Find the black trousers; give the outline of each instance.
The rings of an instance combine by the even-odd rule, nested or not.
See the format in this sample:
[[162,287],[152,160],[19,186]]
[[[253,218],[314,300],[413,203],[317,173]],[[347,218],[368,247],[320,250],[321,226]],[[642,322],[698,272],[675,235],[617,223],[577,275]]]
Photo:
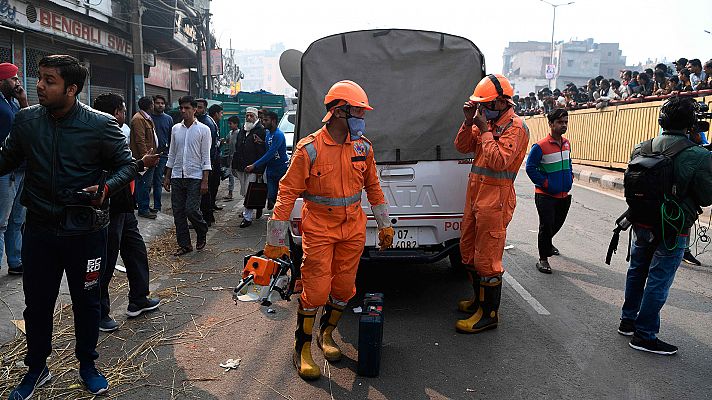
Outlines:
[[80,364],[91,365],[98,357],[96,350],[99,332],[100,310],[100,279],[106,263],[107,230],[103,229],[95,232],[71,236],[60,236],[38,225],[27,223],[23,236],[22,260],[24,269],[23,278],[23,287],[26,307],[23,314],[26,322],[27,352],[24,363],[32,370],[39,370],[44,366],[52,348],[53,315],[63,273],[66,274],[72,302],[76,342],[75,353]]
[[220,176],[219,172],[214,171],[210,170],[208,177],[208,193],[201,196],[200,209],[206,222],[214,223],[215,222],[213,206],[216,204],[216,198],[220,183]]
[[107,264],[101,279],[101,318],[108,317],[110,310],[109,284],[112,278],[119,252],[124,263],[129,284],[128,298],[131,303],[138,303],[149,295],[149,268],[145,243],[139,231],[138,222],[134,213],[118,213],[110,215],[110,223],[108,228],[107,249]]
[[201,199],[200,187],[201,179],[175,178],[171,178],[171,198],[174,221],[178,245],[182,247],[192,247],[189,229],[187,219],[194,226],[198,240],[204,240],[208,230],[207,224],[203,217],[200,209]]
[[559,198],[537,193],[535,196],[535,202],[539,218],[538,247],[540,260],[546,259],[552,255],[552,239],[559,231],[563,225],[567,216],[571,202],[571,194],[564,198]]

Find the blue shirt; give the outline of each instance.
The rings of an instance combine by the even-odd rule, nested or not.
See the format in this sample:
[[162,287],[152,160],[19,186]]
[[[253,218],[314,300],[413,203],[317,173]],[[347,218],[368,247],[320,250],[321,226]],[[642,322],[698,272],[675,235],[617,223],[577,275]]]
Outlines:
[[172,118],[168,115],[164,113],[159,114],[151,114],[152,119],[154,123],[156,134],[158,138],[158,147],[157,151],[161,152],[165,151],[167,154],[170,143],[171,132],[174,124]]
[[19,105],[14,98],[7,99],[5,96],[1,95],[2,99],[0,102],[0,142],[4,142],[11,130],[15,115],[20,109]]
[[254,167],[258,168],[265,165],[267,171],[279,172],[287,169],[288,159],[286,152],[286,140],[283,132],[277,127],[273,133],[266,129],[265,144],[267,148],[266,153],[258,160],[254,163]]

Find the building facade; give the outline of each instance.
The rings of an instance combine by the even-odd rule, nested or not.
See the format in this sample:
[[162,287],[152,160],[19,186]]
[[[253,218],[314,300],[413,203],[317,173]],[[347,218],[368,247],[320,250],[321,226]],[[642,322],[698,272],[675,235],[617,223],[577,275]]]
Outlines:
[[[134,51],[129,0],[106,0],[99,2],[91,2],[71,0],[0,0],[0,62],[12,62],[19,67],[19,75],[27,91],[30,104],[37,103],[36,85],[39,71],[38,63],[44,56],[52,54],[69,54],[79,59],[89,69],[89,76],[79,100],[90,105],[98,95],[109,91],[125,97],[129,110],[135,102],[133,79]],[[159,0],[141,0],[146,11],[142,17],[144,57],[147,94],[164,94],[169,99],[192,91],[190,71],[197,65],[195,38],[189,33],[194,20],[182,17],[180,4],[186,0],[160,0],[161,4],[170,3],[174,5],[173,9],[163,7],[162,16],[167,22],[160,35],[145,26],[159,27],[149,11]]]
[[[553,55],[553,63],[556,67],[556,73],[551,82],[551,88],[564,89],[569,82],[579,86],[585,85],[589,79],[601,75],[607,78],[617,78],[620,70],[625,68],[626,59],[622,54],[618,43],[596,43],[590,38],[582,41],[573,41],[555,43]],[[503,55],[504,65],[503,72],[513,83],[516,93],[522,96],[549,86],[549,81],[545,77],[546,65],[551,63],[551,44],[546,42],[510,42]]]

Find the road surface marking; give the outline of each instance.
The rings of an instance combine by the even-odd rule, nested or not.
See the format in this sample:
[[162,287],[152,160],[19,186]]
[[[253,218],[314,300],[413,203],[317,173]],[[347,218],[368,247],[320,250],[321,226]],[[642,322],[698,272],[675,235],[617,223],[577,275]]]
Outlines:
[[625,201],[625,197],[620,196],[612,194],[608,192],[589,187],[581,184],[575,183],[573,183],[574,186],[588,190],[601,194],[620,200]]
[[514,277],[507,272],[505,272],[503,276],[506,282],[515,289],[520,296],[527,302],[528,302],[537,313],[541,315],[550,315],[550,312],[544,307],[520,284],[516,281]]

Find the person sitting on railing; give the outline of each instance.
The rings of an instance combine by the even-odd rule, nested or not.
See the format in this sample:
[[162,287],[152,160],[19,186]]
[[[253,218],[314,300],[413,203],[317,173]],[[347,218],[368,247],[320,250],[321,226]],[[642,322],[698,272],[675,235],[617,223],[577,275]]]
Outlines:
[[620,96],[611,89],[610,84],[608,80],[604,79],[600,81],[600,88],[594,94],[595,104],[597,109],[601,108],[606,107],[611,100],[619,100]]
[[674,75],[668,79],[668,85],[666,88],[666,94],[670,94],[676,91],[679,91],[679,83],[680,81],[678,76]]
[[700,90],[705,88],[704,82],[706,78],[706,74],[703,70],[701,62],[699,59],[692,59],[687,62],[686,69],[690,70],[690,76],[691,84],[694,90]]
[[653,86],[650,76],[647,73],[643,72],[638,74],[637,80],[638,86],[632,89],[634,93],[632,97],[641,97],[652,96]]
[[680,82],[678,86],[677,90],[682,92],[689,91],[693,91],[694,89],[691,80],[691,74],[690,70],[686,69],[681,69],[678,74]]
[[704,80],[705,85],[703,89],[712,89],[712,59],[706,61],[703,67],[704,72],[706,76]]
[[611,83],[611,90],[613,90],[618,96],[620,100],[624,100],[628,98],[631,95],[629,87],[627,85],[623,85],[620,81],[614,79]]
[[665,95],[670,93],[667,90],[668,83],[668,79],[666,78],[665,73],[661,70],[657,69],[654,73],[654,77],[653,94],[656,95]]

